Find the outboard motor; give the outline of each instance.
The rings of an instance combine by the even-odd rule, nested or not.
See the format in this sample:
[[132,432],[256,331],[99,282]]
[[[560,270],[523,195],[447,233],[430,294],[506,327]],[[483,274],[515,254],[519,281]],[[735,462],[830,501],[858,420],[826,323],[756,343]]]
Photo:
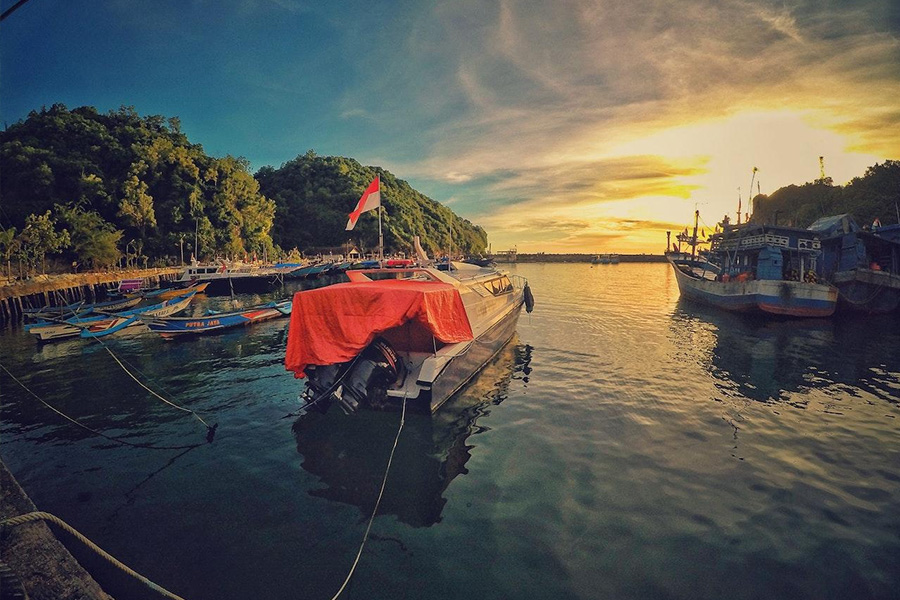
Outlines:
[[383,338],[378,338],[363,351],[342,381],[341,402],[342,408],[347,412],[354,412],[359,404],[367,404],[372,408],[379,409],[384,407],[388,388],[400,380],[405,370],[404,364],[392,347]]
[[352,361],[335,365],[310,367],[307,391],[305,395],[306,402],[324,413],[333,401],[337,401],[346,414],[356,413],[361,403],[377,410],[385,405],[387,389],[405,376],[405,365],[391,346],[383,338],[377,338]]
[[312,366],[308,369],[307,388],[302,397],[307,403],[304,407],[312,407],[324,414],[330,406],[332,400],[340,400],[340,396],[335,394],[342,371],[346,370],[347,363],[322,366]]

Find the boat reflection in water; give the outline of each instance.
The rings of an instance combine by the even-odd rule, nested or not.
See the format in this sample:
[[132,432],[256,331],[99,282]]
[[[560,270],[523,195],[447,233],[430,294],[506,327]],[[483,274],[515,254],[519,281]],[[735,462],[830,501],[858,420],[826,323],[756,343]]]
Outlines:
[[[469,437],[486,429],[477,422],[490,413],[490,408],[506,399],[511,380],[518,379],[527,385],[532,347],[520,344],[515,336],[470,383],[435,414],[407,412],[378,514],[393,514],[402,522],[415,527],[426,527],[439,522],[446,500],[442,495],[454,478],[467,472],[465,466],[470,457]],[[399,423],[399,412],[373,411],[348,416],[335,406],[323,413],[311,411],[298,418],[292,426],[304,469],[320,478],[324,486],[309,493],[329,500],[356,506],[367,516],[373,510]]]
[[[670,336],[680,351],[690,353],[690,359],[704,366],[724,390],[732,390],[752,400],[763,402],[786,402],[798,408],[805,408],[807,397],[797,392],[843,384],[860,388],[893,404],[897,403],[897,385],[900,380],[900,324],[889,315],[849,316],[839,319],[810,319],[774,320],[729,313],[680,301],[671,317]],[[838,387],[832,389],[837,395],[842,390]]]

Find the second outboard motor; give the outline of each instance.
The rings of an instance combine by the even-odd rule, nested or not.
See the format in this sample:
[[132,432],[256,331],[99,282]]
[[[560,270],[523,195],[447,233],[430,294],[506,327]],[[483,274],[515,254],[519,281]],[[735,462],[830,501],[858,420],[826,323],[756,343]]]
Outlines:
[[308,386],[302,397],[307,403],[304,408],[312,406],[322,413],[327,412],[332,400],[341,399],[335,393],[341,371],[345,368],[345,364],[336,364],[338,365],[313,366],[308,369]]
[[383,338],[376,338],[360,355],[351,369],[343,379],[340,396],[342,408],[347,412],[354,412],[359,404],[366,404],[375,409],[382,408],[385,404],[388,388],[399,380],[405,371],[405,365],[391,346]]

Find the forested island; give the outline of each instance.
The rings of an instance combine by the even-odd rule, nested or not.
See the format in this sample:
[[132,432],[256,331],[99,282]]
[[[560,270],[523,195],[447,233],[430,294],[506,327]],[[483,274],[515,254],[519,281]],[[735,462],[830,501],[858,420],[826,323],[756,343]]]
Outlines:
[[312,150],[277,168],[264,167],[252,175],[248,160],[231,156],[217,158],[207,155],[201,145],[189,142],[176,117],[141,116],[130,106],[102,114],[92,107],[69,108],[59,104],[30,113],[28,117],[0,132],[0,255],[8,271],[41,272],[47,269],[48,257],[68,268],[102,268],[124,263],[142,267],[177,264],[193,255],[198,259],[264,257],[270,260],[299,259],[305,250],[342,246],[350,242],[362,251],[374,249],[378,242],[377,219],[364,217],[353,232],[344,231],[348,214],[376,174],[381,175],[385,246],[388,251],[409,251],[414,235],[419,235],[426,250],[437,253],[450,247],[450,241],[460,252],[483,253],[487,244],[487,233],[381,168],[365,166],[347,157],[318,157]]

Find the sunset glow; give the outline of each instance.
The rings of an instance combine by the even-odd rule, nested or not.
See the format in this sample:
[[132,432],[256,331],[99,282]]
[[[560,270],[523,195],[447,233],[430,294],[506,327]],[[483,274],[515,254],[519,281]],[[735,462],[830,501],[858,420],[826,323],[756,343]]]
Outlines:
[[[32,109],[57,102],[94,105],[103,110],[131,104],[141,113],[180,116],[184,132],[214,155],[245,155],[255,168],[282,163],[313,148],[319,155],[341,155],[384,168],[488,231],[492,248],[536,252],[660,252],[667,230],[683,229],[697,206],[707,224],[736,213],[739,193],[746,212],[749,195],[818,179],[820,155],[830,178],[842,185],[875,163],[900,158],[900,29],[896,4],[887,0],[858,0],[828,5],[798,0],[785,2],[618,0],[575,2],[467,1],[371,10],[367,4],[313,6],[291,0],[223,2],[219,17],[210,22],[202,3],[166,5],[108,2],[88,15],[74,7],[35,3],[4,24],[2,48],[3,119],[14,122]],[[98,44],[68,47],[89,29]],[[33,48],[33,31],[44,31],[48,43]]]

